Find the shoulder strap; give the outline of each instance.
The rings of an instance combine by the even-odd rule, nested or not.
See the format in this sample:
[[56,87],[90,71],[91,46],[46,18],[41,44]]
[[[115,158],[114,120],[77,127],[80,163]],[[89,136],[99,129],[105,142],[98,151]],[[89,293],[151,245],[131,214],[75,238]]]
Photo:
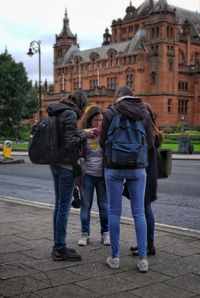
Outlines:
[[115,106],[113,105],[108,108],[111,110],[116,114],[120,113],[119,112]]

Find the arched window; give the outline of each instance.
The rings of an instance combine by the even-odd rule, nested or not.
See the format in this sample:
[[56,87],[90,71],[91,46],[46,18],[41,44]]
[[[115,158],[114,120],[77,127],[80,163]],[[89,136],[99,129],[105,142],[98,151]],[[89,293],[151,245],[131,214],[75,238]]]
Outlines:
[[118,52],[114,49],[109,49],[107,53],[108,59],[108,65],[109,67],[113,66],[114,58],[117,53]]
[[97,66],[97,59],[99,58],[99,54],[96,52],[92,52],[90,55],[90,69],[95,69]]
[[185,56],[183,51],[181,50],[179,50],[179,64],[185,64]]
[[157,80],[157,73],[156,72],[152,72],[151,75],[151,80],[152,84],[156,84]]
[[168,99],[167,106],[167,112],[170,113],[172,112],[172,99]]
[[152,39],[156,38],[155,37],[155,30],[156,29],[152,28],[152,32],[151,36],[152,34]]
[[134,90],[134,83],[133,74],[127,74],[126,79],[126,85],[129,87]]

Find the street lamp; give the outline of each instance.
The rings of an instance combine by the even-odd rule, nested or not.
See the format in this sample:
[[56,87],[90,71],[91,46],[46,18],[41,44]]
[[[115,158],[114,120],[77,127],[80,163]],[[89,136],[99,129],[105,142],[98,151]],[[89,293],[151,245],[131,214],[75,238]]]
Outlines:
[[[31,57],[35,54],[39,53],[38,54],[39,58],[39,108],[41,109],[41,45],[40,47],[41,41],[31,41],[29,47],[29,51],[27,53],[28,56]],[[40,109],[39,111],[39,117],[41,121],[41,111]]]

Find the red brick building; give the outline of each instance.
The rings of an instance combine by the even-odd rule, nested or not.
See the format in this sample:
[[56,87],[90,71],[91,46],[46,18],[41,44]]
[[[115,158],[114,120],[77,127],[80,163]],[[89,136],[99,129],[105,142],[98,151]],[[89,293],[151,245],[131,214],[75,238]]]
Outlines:
[[73,34],[70,28],[69,19],[66,10],[61,33],[56,36],[54,47],[54,82],[53,91],[46,93],[43,102],[43,111],[50,102],[58,100],[63,95],[80,88],[88,95],[91,104],[98,104],[105,109],[112,101],[115,88],[125,85],[130,86],[135,94],[152,105],[154,111],[157,115],[157,124],[162,125],[176,125],[182,121],[190,125],[200,125],[200,13],[168,5],[167,0],[160,0],[156,2],[152,0],[146,0],[137,8],[130,4],[126,9],[124,17],[112,21],[110,34],[107,27],[103,36],[103,42],[100,47],[81,51],[77,42],[77,36]]

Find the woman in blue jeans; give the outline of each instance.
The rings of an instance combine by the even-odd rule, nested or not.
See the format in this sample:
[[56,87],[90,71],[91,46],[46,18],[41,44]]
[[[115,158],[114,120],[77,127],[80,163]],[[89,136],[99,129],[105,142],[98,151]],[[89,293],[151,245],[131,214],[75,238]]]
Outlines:
[[[98,207],[99,211],[100,225],[100,236],[101,240],[104,245],[110,245],[110,242],[108,230],[108,203],[105,183],[103,175],[103,151],[100,147],[99,142],[99,133],[95,137],[87,139],[83,145],[84,167],[84,173],[83,177],[82,186],[80,187],[81,201],[80,220],[81,218],[81,231],[82,235],[78,243],[80,246],[84,246],[88,244],[90,240],[90,228],[91,210],[93,202],[94,190],[96,190],[97,202]],[[101,125],[103,117],[103,111],[97,106],[92,106],[85,114],[81,123],[80,129],[91,128],[96,128],[99,132]]]
[[78,175],[77,170],[78,169],[77,162],[79,158],[80,149],[81,145],[87,137],[92,137],[94,134],[96,129],[86,129],[81,132],[78,132],[77,125],[77,121],[81,116],[87,103],[87,96],[80,90],[70,94],[68,98],[62,98],[59,103],[51,104],[48,107],[47,111],[50,116],[57,116],[58,122],[58,127],[60,134],[60,163],[50,165],[50,170],[51,170],[54,182],[55,196],[55,203],[53,220],[54,242],[52,256],[55,261],[81,261],[81,256],[75,251],[77,250],[68,247],[66,239],[68,218],[70,210],[75,180],[75,176]]
[[[111,256],[107,258],[106,262],[110,268],[119,268],[120,240],[120,220],[122,209],[122,194],[124,182],[126,180],[130,196],[130,200],[132,215],[134,219],[137,240],[139,251],[139,259],[137,266],[140,272],[148,272],[148,263],[146,250],[147,242],[147,232],[146,221],[144,211],[144,197],[146,181],[146,169],[145,171],[146,164],[138,166],[128,166],[123,169],[118,169],[107,165],[105,159],[105,178],[109,204],[109,226],[111,246]],[[151,147],[153,142],[152,135],[152,129],[150,123],[149,114],[144,104],[141,99],[134,96],[130,88],[126,86],[117,89],[115,94],[114,105],[107,110],[104,114],[100,136],[100,145],[105,150],[107,145],[106,140],[109,127],[116,113],[120,113],[124,118],[128,118],[131,121],[141,120],[147,134],[148,148],[149,150]]]

